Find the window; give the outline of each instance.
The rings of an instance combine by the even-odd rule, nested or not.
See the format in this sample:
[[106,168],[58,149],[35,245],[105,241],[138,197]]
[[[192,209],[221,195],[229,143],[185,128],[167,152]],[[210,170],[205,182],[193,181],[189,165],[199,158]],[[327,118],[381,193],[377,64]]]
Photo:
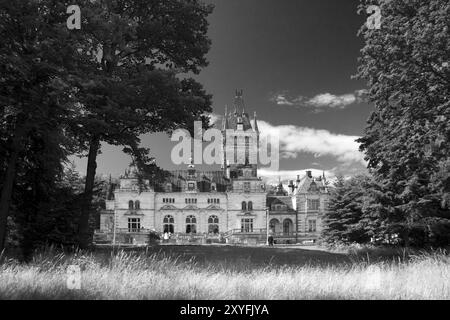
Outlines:
[[216,191],[216,184],[212,183],[214,184],[211,184],[211,191]]
[[310,185],[309,191],[316,192],[318,189],[317,184],[313,181]]
[[289,219],[285,219],[283,222],[283,233],[286,234],[291,234],[293,231],[293,224],[291,220]]
[[308,223],[308,232],[316,232],[316,220],[309,220]]
[[134,203],[131,199],[128,204],[129,210],[133,210],[134,208]]
[[134,204],[136,210],[140,210],[140,201],[138,200],[136,200]]
[[129,232],[139,232],[139,231],[141,228],[140,222],[140,218],[128,218],[128,228]]
[[196,233],[196,220],[195,216],[191,215],[187,217],[186,218],[186,233]]
[[269,229],[273,231],[271,232],[277,232],[277,226],[279,225],[279,221],[276,219],[271,219],[269,223]]
[[244,192],[249,193],[250,191],[251,186],[250,182],[244,182]]
[[253,219],[250,219],[246,218],[241,220],[241,232],[249,233],[253,232]]
[[241,203],[242,211],[246,211],[247,209],[247,205],[245,201],[244,201]]
[[213,204],[218,204],[220,203],[220,199],[215,198],[213,199],[208,199],[208,204],[215,203]]
[[249,163],[249,153],[250,143],[250,139],[249,137],[245,137],[245,164],[248,165]]
[[252,201],[249,201],[248,204],[248,210],[251,211],[253,210],[253,205]]
[[188,191],[194,191],[195,189],[195,183],[188,183]]
[[308,199],[308,210],[319,210],[320,202],[320,200],[318,199]]
[[212,233],[217,234],[219,233],[219,219],[218,217],[213,215],[214,216],[210,216],[208,220],[208,233]]
[[197,203],[197,199],[195,198],[186,198],[185,201],[186,204],[195,204]]
[[175,203],[175,199],[173,198],[163,198],[163,203]]
[[232,164],[236,164],[238,163],[237,150],[237,139],[238,139],[235,135],[234,140],[234,163]]
[[273,204],[272,206],[272,210],[275,211],[285,211],[287,210],[287,206],[282,204]]
[[169,215],[168,215],[164,217],[163,222],[163,232],[166,233],[174,233],[174,220],[173,216]]

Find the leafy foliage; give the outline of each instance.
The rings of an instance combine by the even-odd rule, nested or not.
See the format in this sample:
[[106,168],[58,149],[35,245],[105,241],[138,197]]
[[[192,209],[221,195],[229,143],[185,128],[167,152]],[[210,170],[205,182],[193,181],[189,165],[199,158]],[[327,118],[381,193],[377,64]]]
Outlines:
[[380,6],[382,14],[381,29],[368,29],[364,26],[360,32],[366,41],[359,60],[358,78],[367,80],[370,101],[374,103],[375,110],[370,117],[363,137],[359,140],[376,183],[371,190],[370,221],[376,221],[385,233],[397,232],[407,245],[412,241],[416,244],[433,243],[435,236],[430,236],[430,229],[436,230],[436,224],[447,225],[450,221],[450,207],[448,201],[448,164],[450,153],[450,91],[448,51],[450,40],[448,21],[450,14],[450,3],[437,0],[424,1],[414,0],[405,0],[393,1],[381,0],[379,1],[362,1],[360,9],[364,9],[369,4],[376,4]]
[[323,238],[326,243],[331,244],[338,244],[363,243],[370,240],[368,229],[371,227],[362,223],[363,211],[365,203],[367,185],[370,183],[370,178],[366,176],[356,176],[346,181],[342,176],[339,176],[333,188],[330,188],[329,210],[324,217],[323,222]]

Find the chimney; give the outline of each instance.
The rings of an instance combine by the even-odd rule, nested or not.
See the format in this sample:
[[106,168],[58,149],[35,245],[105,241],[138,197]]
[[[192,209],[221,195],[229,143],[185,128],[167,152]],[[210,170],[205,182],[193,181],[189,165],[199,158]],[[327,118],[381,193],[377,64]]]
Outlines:
[[290,188],[291,193],[293,193],[295,189],[294,181],[292,180],[290,180],[289,183],[288,187]]
[[306,171],[308,177],[311,178],[312,178],[312,171]]

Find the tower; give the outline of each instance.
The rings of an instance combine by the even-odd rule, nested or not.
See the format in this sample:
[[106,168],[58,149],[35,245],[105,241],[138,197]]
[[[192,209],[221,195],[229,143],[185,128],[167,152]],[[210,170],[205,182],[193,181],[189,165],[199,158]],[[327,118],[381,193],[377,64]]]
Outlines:
[[253,121],[253,125],[248,113],[245,112],[245,106],[242,90],[236,90],[234,102],[234,111],[229,113],[226,107],[222,127],[222,132],[224,139],[223,151],[224,157],[223,167],[228,178],[235,179],[241,177],[257,177],[257,170],[259,135],[259,131],[256,116],[256,112]]

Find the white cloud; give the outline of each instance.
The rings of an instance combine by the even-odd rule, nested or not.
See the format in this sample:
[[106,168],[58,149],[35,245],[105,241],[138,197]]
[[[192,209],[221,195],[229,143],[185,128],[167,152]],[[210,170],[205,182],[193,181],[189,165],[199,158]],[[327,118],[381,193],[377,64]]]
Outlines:
[[325,171],[316,169],[287,170],[283,170],[275,171],[264,168],[258,169],[258,175],[262,177],[266,184],[277,184],[281,180],[283,184],[287,184],[291,180],[296,180],[297,176],[301,176],[299,177],[302,178],[306,175],[306,171],[311,171],[313,177],[320,177],[324,172],[327,179],[331,179],[335,177],[335,175],[332,171],[326,170]]
[[346,94],[338,96],[328,93],[323,93],[325,94],[320,94],[307,101],[306,104],[315,107],[322,107],[339,108],[343,108],[356,102],[357,100],[355,94]]
[[281,156],[292,158],[294,153],[296,154],[301,152],[312,153],[315,157],[324,156],[330,156],[335,157],[337,161],[344,163],[357,163],[365,165],[366,163],[361,152],[359,152],[359,145],[355,140],[359,138],[358,136],[352,136],[340,134],[334,134],[329,131],[291,125],[285,125],[275,126],[263,120],[258,122],[262,137],[271,136],[278,136],[280,139],[280,152]]
[[294,104],[293,102],[289,101],[285,95],[283,94],[279,94],[275,96],[274,96],[272,100],[272,101],[276,102],[277,105],[284,105],[293,106]]
[[362,102],[366,94],[366,90],[356,90],[356,92],[339,95],[328,93],[322,93],[310,98],[304,96],[300,96],[292,97],[285,92],[275,94],[270,100],[278,105],[315,108],[315,111],[321,111],[327,108],[336,109],[343,109],[353,104],[357,103]]

